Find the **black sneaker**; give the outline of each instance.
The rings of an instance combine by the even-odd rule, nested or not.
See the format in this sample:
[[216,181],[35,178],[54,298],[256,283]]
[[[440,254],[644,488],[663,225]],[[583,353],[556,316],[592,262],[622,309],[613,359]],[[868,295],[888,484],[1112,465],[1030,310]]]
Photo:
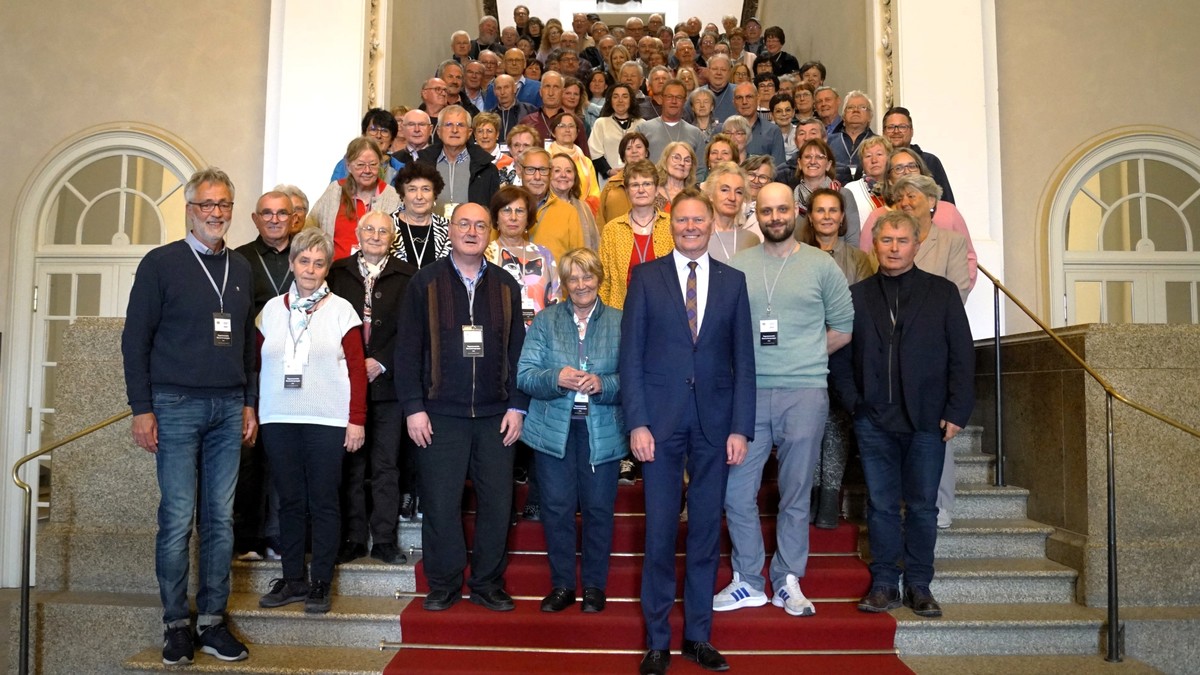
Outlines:
[[346,540],[341,545],[337,554],[336,561],[337,564],[345,564],[366,556],[368,552],[365,544]]
[[637,482],[634,470],[634,462],[630,459],[621,459],[619,465],[619,476],[618,481],[619,485],[633,485]]
[[162,656],[163,665],[185,665],[194,662],[194,644],[191,630],[188,625],[164,629],[164,642]]
[[405,522],[411,521],[416,516],[416,501],[413,493],[404,493],[401,497],[401,502],[399,510],[399,517],[400,521]]
[[264,608],[274,608],[297,602],[304,602],[309,592],[309,585],[302,579],[288,580],[277,578],[272,580],[269,592],[260,598],[259,605]]
[[330,611],[331,607],[331,594],[329,582],[319,581],[313,581],[307,597],[305,600],[305,613],[326,613]]
[[370,556],[385,563],[395,565],[402,565],[407,562],[407,558],[394,543],[380,543],[372,545]]
[[225,623],[220,623],[211,626],[200,628],[197,639],[201,651],[224,661],[238,661],[246,659],[248,655],[248,648],[230,633]]

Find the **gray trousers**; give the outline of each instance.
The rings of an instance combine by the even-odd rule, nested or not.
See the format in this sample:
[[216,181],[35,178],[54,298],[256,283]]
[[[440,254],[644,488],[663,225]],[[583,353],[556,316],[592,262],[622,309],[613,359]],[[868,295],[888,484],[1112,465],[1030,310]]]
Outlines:
[[938,489],[937,504],[938,509],[953,513],[956,497],[956,465],[954,459],[954,451],[951,443],[946,443],[944,463],[943,470]]
[[780,501],[776,527],[777,548],[771,562],[770,573],[773,588],[778,589],[784,584],[786,574],[804,577],[809,551],[809,516],[814,470],[820,456],[820,449],[829,402],[827,389],[770,389],[758,388],[756,398],[755,434],[744,463],[730,468],[725,499],[726,520],[733,546],[732,565],[744,581],[762,592],[766,588],[762,572],[765,561],[765,552],[757,502],[764,467],[773,445],[777,447]]

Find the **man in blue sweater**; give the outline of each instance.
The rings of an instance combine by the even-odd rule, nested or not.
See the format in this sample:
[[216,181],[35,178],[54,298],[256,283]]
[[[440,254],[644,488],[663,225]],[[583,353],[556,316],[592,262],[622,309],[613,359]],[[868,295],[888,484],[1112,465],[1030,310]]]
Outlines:
[[[233,550],[232,507],[242,443],[252,443],[256,435],[257,377],[255,371],[254,283],[248,261],[227,247],[224,240],[232,213],[234,188],[227,174],[211,167],[195,173],[184,187],[188,233],[184,239],[154,249],[140,262],[130,296],[122,344],[127,394],[133,414],[132,432],[135,443],[155,456],[160,493],[155,567],[164,611],[164,665],[191,663],[195,647],[224,661],[247,659],[248,649],[227,630],[224,616],[230,588],[230,566]],[[188,601],[189,547],[194,512],[199,514],[200,560],[196,637],[192,634]]]
[[779,502],[776,530],[777,546],[769,567],[774,596],[770,602],[794,616],[814,615],[815,607],[802,593],[798,582],[805,574],[809,550],[809,515],[811,490],[829,406],[827,386],[828,355],[850,342],[854,311],[846,278],[828,253],[794,240],[797,215],[792,190],[786,185],[774,182],[761,188],[755,207],[764,239],[763,245],[739,252],[729,263],[747,274],[752,324],[756,332],[755,355],[757,390],[755,432],[745,462],[730,468],[725,500],[726,518],[732,544],[733,581],[713,598],[713,611],[729,611],[768,603],[762,569],[766,559],[757,502],[764,467],[773,445],[777,445]]

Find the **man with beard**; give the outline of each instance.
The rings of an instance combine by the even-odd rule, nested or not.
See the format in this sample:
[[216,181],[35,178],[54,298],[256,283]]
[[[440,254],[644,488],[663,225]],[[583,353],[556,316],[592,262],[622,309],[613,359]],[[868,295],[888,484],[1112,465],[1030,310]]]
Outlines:
[[744,463],[731,467],[725,497],[725,513],[732,543],[733,581],[713,597],[713,611],[729,611],[768,603],[762,572],[765,554],[757,501],[763,470],[773,445],[777,447],[779,502],[775,548],[769,572],[774,595],[770,602],[794,617],[815,615],[815,607],[800,591],[799,580],[804,576],[809,552],[809,516],[813,475],[818,461],[829,404],[827,385],[828,356],[850,342],[854,313],[847,280],[831,257],[818,249],[794,240],[797,217],[792,190],[785,184],[772,183],[761,188],[755,206],[764,241],[762,245],[737,253],[729,264],[747,274],[752,324],[755,329],[756,405],[755,434]]

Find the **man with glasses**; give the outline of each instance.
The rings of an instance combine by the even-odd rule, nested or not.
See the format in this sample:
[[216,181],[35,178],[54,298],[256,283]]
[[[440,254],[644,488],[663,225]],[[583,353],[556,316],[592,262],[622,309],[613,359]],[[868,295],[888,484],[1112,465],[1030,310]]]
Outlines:
[[418,109],[410,111],[404,115],[405,134],[407,141],[405,148],[398,154],[397,159],[406,164],[413,162],[429,147],[429,143],[432,136],[432,120],[426,112]]
[[421,92],[422,103],[417,108],[427,113],[431,118],[435,118],[447,104],[448,98],[448,90],[445,81],[438,77],[428,79],[423,85]]
[[758,91],[754,84],[745,82],[734,86],[733,99],[736,112],[752,124],[751,134],[746,146],[746,156],[769,155],[776,166],[786,165],[786,156],[782,134],[779,128],[774,122],[758,113]]
[[[127,395],[133,414],[132,430],[135,443],[155,456],[160,496],[155,553],[155,569],[163,607],[164,641],[162,661],[167,665],[192,663],[195,647],[226,662],[246,659],[249,650],[227,630],[224,616],[229,595],[233,549],[232,508],[242,443],[253,443],[256,436],[257,374],[252,270],[246,258],[226,246],[225,238],[232,214],[234,187],[227,173],[212,167],[195,172],[184,188],[188,232],[184,239],[153,249],[139,264],[130,295],[122,345]],[[189,548],[194,514],[199,514],[199,588],[196,596],[197,634],[193,639],[187,594],[190,555]],[[291,214],[287,198],[272,202],[273,219],[285,230]],[[278,209],[287,214],[278,220]]]
[[438,142],[417,160],[435,166],[446,184],[438,198],[438,206],[441,214],[448,216],[459,203],[471,202],[486,206],[500,186],[499,174],[489,153],[470,141],[472,131],[470,114],[459,105],[451,105],[442,110],[438,123]]
[[518,171],[522,180],[522,185],[533,195],[536,206],[536,216],[529,230],[530,240],[549,249],[556,260],[572,249],[584,246],[583,232],[578,213],[573,205],[556,197],[549,189],[551,169],[551,156],[544,148],[537,147],[529,149],[517,156]]
[[847,94],[842,112],[842,119],[831,131],[827,140],[833,152],[833,158],[836,163],[836,179],[844,185],[860,177],[861,170],[858,150],[861,142],[877,134],[869,128],[873,110],[870,99],[862,91],[854,90]]
[[459,204],[450,217],[451,255],[422,268],[409,283],[401,310],[395,362],[397,396],[403,407],[409,436],[421,448],[416,457],[421,480],[424,517],[422,524],[423,562],[430,589],[422,604],[426,611],[449,610],[461,597],[468,550],[461,525],[464,482],[471,479],[476,496],[475,534],[470,561],[470,601],[493,611],[512,611],[516,605],[504,589],[505,552],[512,498],[513,445],[520,435],[529,398],[516,387],[516,371],[525,333],[521,309],[521,289],[511,275],[483,259],[492,225],[488,210],[476,203]]
[[884,134],[892,144],[893,149],[909,148],[921,156],[929,170],[930,175],[943,191],[940,200],[954,204],[954,198],[948,177],[940,160],[936,155],[923,149],[912,142],[913,134],[913,123],[911,114],[907,108],[895,105],[883,114]]
[[697,155],[701,155],[705,144],[704,134],[698,128],[682,119],[682,114],[687,95],[686,87],[679,79],[667,80],[663,87],[661,115],[644,123],[637,128],[649,141],[649,158],[653,161],[657,161],[668,144],[678,141],[689,143]]

